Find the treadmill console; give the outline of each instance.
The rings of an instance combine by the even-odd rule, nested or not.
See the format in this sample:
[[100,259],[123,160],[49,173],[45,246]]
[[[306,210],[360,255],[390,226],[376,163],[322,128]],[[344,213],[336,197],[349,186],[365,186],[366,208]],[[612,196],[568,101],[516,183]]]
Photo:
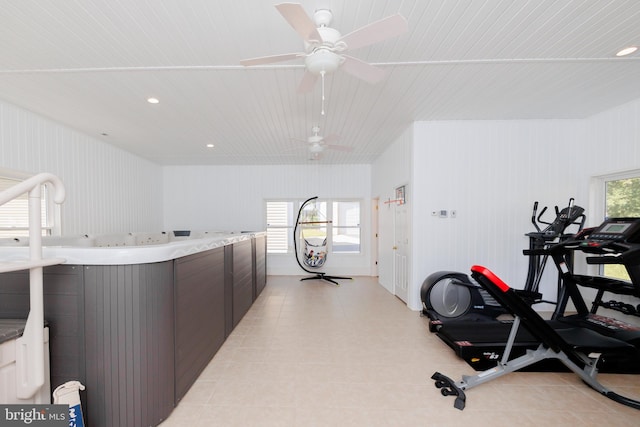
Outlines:
[[590,240],[594,240],[604,242],[626,242],[633,243],[636,241],[640,240],[640,218],[609,218],[598,227],[592,231],[588,238]]

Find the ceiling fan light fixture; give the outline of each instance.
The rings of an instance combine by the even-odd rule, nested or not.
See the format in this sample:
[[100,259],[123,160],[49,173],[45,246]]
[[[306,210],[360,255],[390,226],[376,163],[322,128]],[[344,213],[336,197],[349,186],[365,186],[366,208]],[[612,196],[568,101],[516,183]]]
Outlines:
[[617,52],[616,55],[618,57],[626,56],[631,54],[637,51],[639,47],[635,46],[629,46]]
[[324,151],[324,147],[319,143],[314,143],[309,147],[309,151],[313,154],[316,154],[320,153]]
[[337,54],[327,49],[320,48],[305,57],[305,64],[308,71],[314,74],[321,74],[321,72],[330,73],[336,70],[340,65],[341,61],[341,57]]

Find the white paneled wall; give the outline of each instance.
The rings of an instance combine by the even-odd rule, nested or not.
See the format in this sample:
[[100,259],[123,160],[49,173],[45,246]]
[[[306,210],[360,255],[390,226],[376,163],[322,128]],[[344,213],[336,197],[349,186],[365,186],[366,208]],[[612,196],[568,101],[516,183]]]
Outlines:
[[[413,127],[409,127],[398,140],[393,143],[376,161],[373,166],[372,181],[372,187],[373,197],[378,198],[378,265],[379,283],[393,293],[394,225],[395,204],[384,204],[385,201],[395,199],[395,189],[400,186],[407,185],[408,193],[406,197],[409,207],[413,202],[412,189],[414,185],[409,185],[411,179],[413,131]],[[418,190],[425,191],[425,187]]]
[[[570,120],[530,121],[464,121],[415,123],[413,169],[414,194],[413,217],[415,267],[413,282],[419,284],[432,272],[440,270],[452,270],[468,272],[472,264],[483,264],[514,286],[522,287],[526,277],[528,259],[521,254],[528,244],[525,233],[533,229],[530,220],[533,203],[537,200],[542,206],[549,205],[553,219],[553,205],[565,205],[572,196],[578,205],[587,206],[587,187],[580,185],[576,162],[585,143],[585,126],[583,121]],[[432,217],[431,211],[457,210],[457,218]],[[419,301],[413,300],[413,307],[419,306]]]
[[[597,212],[590,212],[599,201],[591,200],[590,178],[609,173],[640,169],[640,99],[584,120],[474,121],[416,122],[372,165],[372,194],[382,200],[379,221],[380,245],[380,283],[392,291],[392,256],[385,253],[385,238],[392,239],[393,225],[391,216],[386,214],[382,201],[393,196],[394,187],[409,181],[412,230],[412,272],[408,305],[415,310],[420,308],[419,289],[427,275],[437,270],[456,270],[467,272],[472,264],[485,264],[515,287],[523,287],[526,276],[528,259],[521,252],[529,243],[524,234],[533,229],[530,220],[533,201],[539,201],[542,206],[549,206],[552,220],[554,205],[564,206],[572,196],[577,204],[587,209],[588,225],[597,225],[603,220]],[[555,296],[555,269],[551,264],[541,288],[550,299]],[[457,210],[457,219],[433,217],[431,211]]]
[[[370,213],[371,191],[371,167],[367,165],[324,165],[318,162],[313,162],[305,165],[210,166],[172,166],[164,168],[164,209],[166,230],[184,229],[199,230],[265,230],[264,200],[269,199],[284,199],[291,198],[304,199],[312,197],[340,199],[360,199],[362,203],[362,253],[357,255],[349,254],[333,255],[327,263],[326,270],[333,274],[346,274],[355,275],[370,274],[371,268],[370,251],[371,217]],[[297,265],[292,254],[286,255],[275,254],[268,257],[268,274],[304,274]]]
[[[479,121],[416,122],[371,165],[325,165],[320,162],[285,166],[172,166],[163,168],[110,145],[12,105],[0,101],[0,167],[34,173],[45,171],[61,176],[69,195],[61,210],[64,234],[190,229],[264,230],[264,200],[283,198],[357,198],[362,200],[362,255],[333,258],[334,274],[370,274],[371,269],[371,200],[378,197],[379,267],[380,283],[392,292],[393,209],[383,202],[395,196],[394,188],[408,183],[408,205],[411,210],[411,275],[409,307],[419,309],[419,286],[429,273],[443,269],[467,271],[473,263],[485,264],[514,286],[523,286],[528,264],[521,251],[528,245],[524,234],[531,230],[530,215],[534,200],[545,206],[564,205],[571,196],[584,208],[593,204],[589,185],[590,177],[640,168],[640,99],[583,120]],[[300,274],[292,256],[269,256],[269,274]],[[431,217],[433,210],[457,210],[457,219]],[[554,292],[553,268],[542,290]],[[587,215],[591,226],[602,219]]]
[[0,167],[32,173],[49,172],[61,177],[67,191],[67,198],[61,209],[63,234],[101,233],[160,230],[162,223],[162,173],[160,167],[114,147],[99,140],[80,133],[44,118],[6,103],[0,102]]
[[589,165],[590,175],[601,175],[609,173],[640,169],[640,99],[594,116],[588,120],[587,127],[588,149],[584,150],[584,162]]

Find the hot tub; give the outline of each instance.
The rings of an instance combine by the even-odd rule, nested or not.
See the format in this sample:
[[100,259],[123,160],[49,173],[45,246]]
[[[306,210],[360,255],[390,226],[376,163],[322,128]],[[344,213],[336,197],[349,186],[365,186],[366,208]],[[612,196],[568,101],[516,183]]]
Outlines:
[[[65,258],[64,264],[44,268],[45,315],[49,328],[51,389],[73,379],[87,386],[81,397],[87,425],[112,427],[137,425],[156,426],[169,415],[247,311],[266,283],[266,232],[244,232],[194,231],[186,232],[131,233],[112,235],[89,235],[43,238],[43,258]],[[22,318],[28,311],[28,272],[12,272],[0,274],[0,318]],[[0,261],[13,261],[28,258],[28,239],[3,239],[0,243]]]
[[[182,232],[137,233],[69,236],[60,237],[56,236],[47,236],[42,238],[43,258],[62,258],[66,260],[66,264],[89,265],[124,265],[160,262],[185,256],[253,238],[264,233],[246,232],[198,231],[186,234]],[[8,262],[17,261],[28,258],[29,237],[0,239],[0,261]]]

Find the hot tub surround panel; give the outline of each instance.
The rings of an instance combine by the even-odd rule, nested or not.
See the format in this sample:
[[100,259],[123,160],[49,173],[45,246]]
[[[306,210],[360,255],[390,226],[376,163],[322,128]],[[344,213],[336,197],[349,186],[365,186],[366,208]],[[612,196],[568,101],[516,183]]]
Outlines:
[[[168,253],[177,253],[176,248],[155,250],[151,255],[141,256],[137,247],[130,258],[118,248],[102,248],[117,251],[109,260],[124,259],[139,261],[156,255],[161,259],[151,262],[99,265],[91,247],[85,257],[86,264],[53,266],[44,269],[45,315],[50,331],[52,389],[69,380],[80,380],[87,388],[80,394],[87,425],[111,427],[139,425],[155,426],[167,417],[189,389],[259,294],[266,284],[266,233],[246,233],[232,237],[199,239],[190,239],[194,247],[186,247],[183,240],[154,247],[179,245],[179,252],[186,255],[164,260]],[[28,310],[28,274],[22,272],[0,274],[0,318],[25,318]],[[84,248],[69,248],[80,251]]]

